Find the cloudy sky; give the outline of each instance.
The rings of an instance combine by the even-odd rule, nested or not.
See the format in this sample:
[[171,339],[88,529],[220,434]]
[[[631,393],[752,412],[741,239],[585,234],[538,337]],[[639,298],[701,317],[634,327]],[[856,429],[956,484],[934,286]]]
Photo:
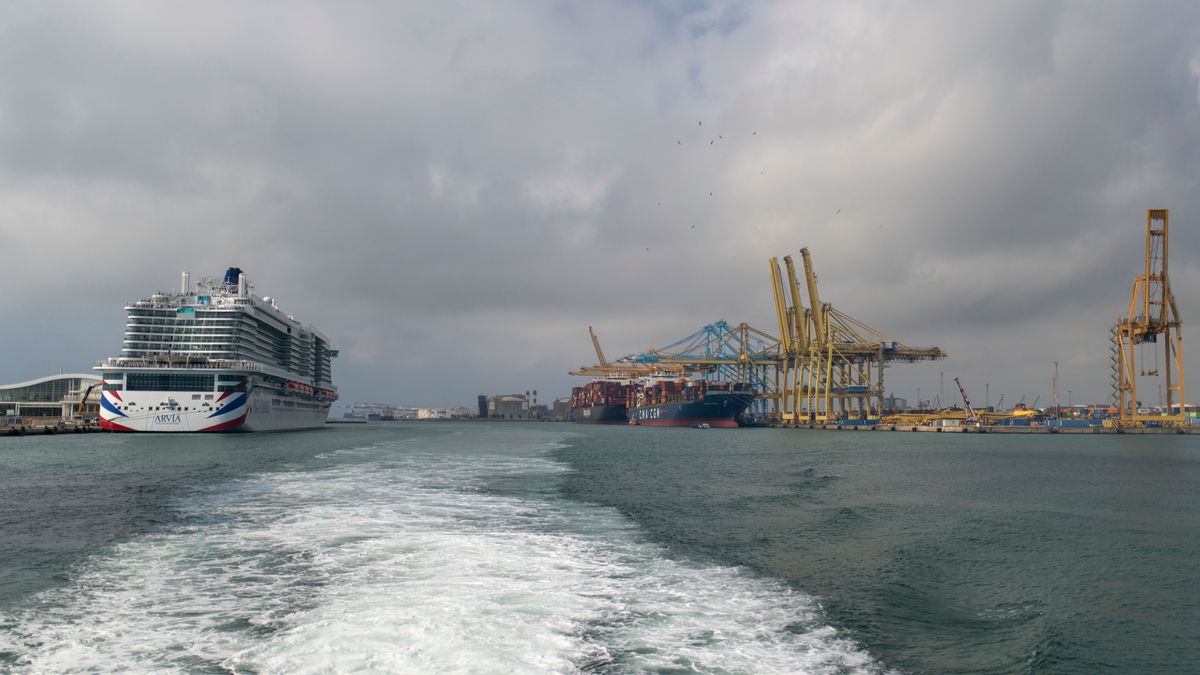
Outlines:
[[887,388],[904,397],[936,395],[940,375],[961,378],[975,400],[1050,398],[1053,361],[1075,402],[1109,397],[1108,334],[1141,267],[1146,208],[1171,209],[1171,275],[1184,321],[1186,358],[1200,368],[1200,264],[1200,5],[1193,3],[1038,2],[675,2],[203,2],[7,3],[0,19],[0,383],[83,369],[120,350],[124,303],[178,284],[179,271],[218,276],[230,263],[244,268],[259,292],[327,334],[341,351],[334,373],[344,400],[470,405],[476,394],[537,389],[543,401],[570,391],[569,369],[595,361],[586,327],[594,325],[609,357],[670,343],[717,318],[776,331],[766,260],[810,247],[826,301],[912,345],[940,345],[952,355],[945,362],[889,368]]

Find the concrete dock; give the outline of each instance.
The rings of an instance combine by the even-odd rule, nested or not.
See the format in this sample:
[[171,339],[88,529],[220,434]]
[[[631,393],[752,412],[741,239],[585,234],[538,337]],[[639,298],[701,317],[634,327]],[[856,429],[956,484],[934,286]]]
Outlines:
[[815,429],[841,431],[879,431],[902,432],[1025,434],[1140,434],[1161,435],[1194,434],[1200,433],[1200,427],[1175,428],[1171,427],[1155,427],[1119,429],[1098,427],[1016,426],[1001,425],[983,426],[942,426],[880,423],[865,425],[819,424],[808,424],[792,425],[776,424],[768,425],[774,428],[805,429]]
[[76,433],[92,433],[106,431],[97,424],[83,424],[62,423],[58,424],[34,424],[0,425],[0,436],[50,435]]

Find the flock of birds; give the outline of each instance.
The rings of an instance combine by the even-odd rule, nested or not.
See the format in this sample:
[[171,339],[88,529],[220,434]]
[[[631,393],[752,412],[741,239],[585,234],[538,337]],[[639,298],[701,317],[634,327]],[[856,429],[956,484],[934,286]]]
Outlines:
[[[716,140],[726,140],[723,135],[718,134],[716,138],[710,139],[709,146],[714,145]],[[681,139],[676,138],[677,145],[682,146],[684,145]],[[697,227],[693,223],[689,229],[693,230]],[[698,121],[698,126],[702,127],[703,123],[702,120]],[[756,136],[758,130],[754,130],[751,135]],[[714,193],[710,190],[708,194],[711,198]],[[645,251],[650,253],[651,249],[647,247]],[[662,207],[662,202],[658,201],[658,206]],[[737,258],[734,254],[733,258]],[[760,174],[765,172],[760,171]]]
[[[718,134],[717,138],[711,139],[709,145],[713,145],[715,142],[715,140],[725,140],[723,135]],[[675,139],[678,145],[682,146],[683,144],[681,139]],[[702,126],[702,121],[698,121],[698,126]],[[752,136],[757,135],[757,131],[752,132]]]
[[[716,140],[726,140],[723,135],[719,134],[714,138],[711,138],[709,142],[710,146],[714,145]],[[678,146],[683,146],[684,144],[681,138],[677,138],[676,142]],[[841,213],[841,209],[839,207],[835,212],[835,216]],[[703,126],[703,122],[701,119],[698,123],[699,128]],[[757,129],[750,134],[753,136],[757,136]],[[689,229],[695,230],[696,225],[692,224]],[[711,198],[714,193],[710,190],[708,194]],[[651,248],[647,247],[645,249],[646,252],[651,252]],[[658,201],[658,206],[662,207],[662,202]],[[764,174],[766,171],[760,171],[760,174]],[[736,259],[736,254],[731,257]]]

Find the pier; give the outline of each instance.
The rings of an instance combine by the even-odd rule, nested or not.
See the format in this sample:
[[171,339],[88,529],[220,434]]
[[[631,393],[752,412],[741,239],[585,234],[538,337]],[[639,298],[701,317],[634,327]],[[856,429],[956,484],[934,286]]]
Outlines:
[[961,425],[957,426],[945,426],[902,424],[814,424],[799,425],[769,424],[769,428],[780,428],[810,430],[853,431],[869,431],[955,433],[1034,434],[1140,434],[1161,435],[1194,434],[1200,433],[1200,427],[1162,427],[1110,428],[1099,426],[1077,427],[988,425],[974,426]]
[[61,422],[54,424],[26,424],[0,425],[0,436],[50,435],[76,433],[90,433],[106,431],[97,424],[93,423],[81,423]]

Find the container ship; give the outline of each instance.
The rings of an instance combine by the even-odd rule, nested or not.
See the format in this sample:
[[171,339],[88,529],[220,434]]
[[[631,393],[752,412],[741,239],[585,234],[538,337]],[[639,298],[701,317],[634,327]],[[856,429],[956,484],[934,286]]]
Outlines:
[[573,387],[571,396],[572,420],[578,423],[601,424],[626,424],[627,420],[628,397],[633,384],[627,381],[603,380],[595,380],[581,387]]
[[200,279],[193,289],[187,272],[183,273],[179,292],[160,292],[126,306],[128,316],[121,354],[95,366],[102,373],[101,427],[114,431],[165,432],[275,431],[321,428],[338,393],[331,380],[331,359],[337,356],[324,335],[281,311],[273,299],[254,295],[241,268],[229,268],[222,279]]
[[631,393],[628,414],[630,424],[653,426],[698,426],[707,425],[713,428],[733,428],[739,426],[739,419],[756,397],[752,387],[744,383],[680,380],[653,380],[637,386]]

